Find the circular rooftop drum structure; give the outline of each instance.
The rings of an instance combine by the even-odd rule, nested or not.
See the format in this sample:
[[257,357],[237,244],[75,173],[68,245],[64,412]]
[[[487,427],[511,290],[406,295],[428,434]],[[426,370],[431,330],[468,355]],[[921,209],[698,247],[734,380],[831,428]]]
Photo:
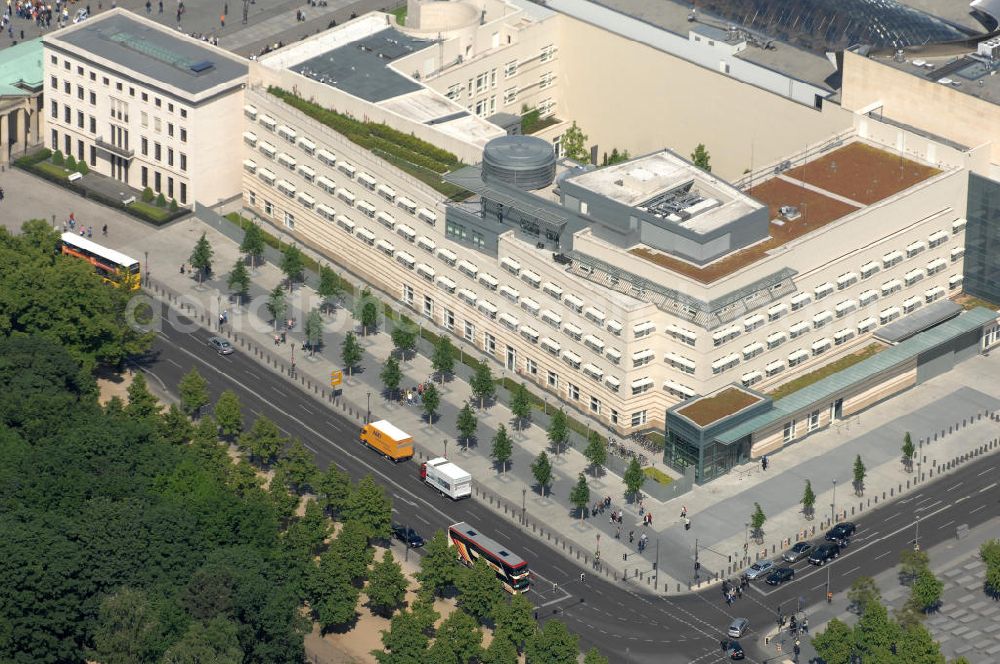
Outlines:
[[511,135],[496,138],[487,143],[483,152],[482,173],[484,182],[502,182],[524,190],[533,190],[545,188],[553,182],[556,166],[556,157],[552,145],[543,139],[531,136]]

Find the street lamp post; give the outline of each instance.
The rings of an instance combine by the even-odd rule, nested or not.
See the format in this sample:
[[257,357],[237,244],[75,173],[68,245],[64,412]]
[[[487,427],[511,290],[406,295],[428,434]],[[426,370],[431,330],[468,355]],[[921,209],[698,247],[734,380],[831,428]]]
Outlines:
[[658,584],[659,562],[659,537],[657,537],[656,544],[656,558],[655,563],[654,590],[658,590]]
[[370,421],[371,414],[370,405],[370,401],[371,393],[369,390],[367,393],[367,412],[365,421],[367,425]]
[[149,266],[148,249],[144,253],[144,261],[146,284],[148,287],[149,275]]
[[914,551],[920,551],[919,536],[919,529],[920,515],[918,514],[916,515],[915,528]]
[[547,396],[544,396],[544,414],[547,415]]
[[446,437],[444,440],[443,438],[444,452],[444,457],[447,458],[447,453],[448,441]]
[[[220,316],[219,321],[219,329],[221,330],[222,326],[221,313],[222,310],[221,305],[221,295],[217,295],[217,310],[216,312],[217,316]],[[293,347],[294,350],[294,344]]]
[[526,488],[522,488],[522,524],[526,524]]
[[835,521],[836,505],[836,491],[837,481],[835,478],[833,481],[833,493],[831,505],[831,527],[833,526]]

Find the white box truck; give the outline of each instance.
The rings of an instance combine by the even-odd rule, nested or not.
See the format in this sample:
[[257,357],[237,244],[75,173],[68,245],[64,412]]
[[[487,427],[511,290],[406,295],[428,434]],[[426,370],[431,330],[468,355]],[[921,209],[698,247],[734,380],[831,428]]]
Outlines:
[[420,465],[420,476],[423,481],[453,500],[457,500],[471,495],[471,489],[472,475],[443,457],[439,457],[428,460]]

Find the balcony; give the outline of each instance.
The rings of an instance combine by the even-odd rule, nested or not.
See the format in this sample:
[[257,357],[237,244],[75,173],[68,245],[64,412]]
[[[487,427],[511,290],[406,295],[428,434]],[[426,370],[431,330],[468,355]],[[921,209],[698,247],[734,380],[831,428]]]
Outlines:
[[134,156],[134,150],[122,148],[106,141],[102,138],[97,138],[95,141],[97,147],[108,152],[124,159],[131,160]]

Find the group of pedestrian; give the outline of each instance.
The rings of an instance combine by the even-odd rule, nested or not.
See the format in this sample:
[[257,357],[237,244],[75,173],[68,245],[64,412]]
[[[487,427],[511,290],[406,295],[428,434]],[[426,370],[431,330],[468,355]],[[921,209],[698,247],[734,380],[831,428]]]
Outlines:
[[[604,499],[595,502],[592,508],[592,516],[596,516],[599,514],[603,514],[607,508],[611,506],[611,496],[605,496]],[[611,522],[614,523],[614,515],[612,514]]]
[[401,400],[405,399],[407,405],[413,405],[421,403],[425,392],[429,384],[425,382],[417,385],[412,388],[405,389],[405,392],[401,398]]
[[745,575],[742,575],[734,581],[724,580],[722,584],[722,592],[727,605],[731,606],[734,601],[742,598],[743,589],[750,583]]
[[[75,213],[71,212],[68,218],[63,224],[63,232],[71,232],[75,234],[78,230],[80,237],[93,238],[93,225],[90,226],[78,223],[75,217]],[[107,223],[102,228],[102,232],[104,236],[107,236]],[[0,200],[2,200],[2,195],[0,195]]]

